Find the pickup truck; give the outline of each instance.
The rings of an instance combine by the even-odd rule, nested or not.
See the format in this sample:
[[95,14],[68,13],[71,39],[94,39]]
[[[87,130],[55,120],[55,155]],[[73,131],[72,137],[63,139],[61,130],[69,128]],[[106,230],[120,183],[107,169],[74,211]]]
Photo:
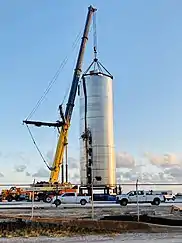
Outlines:
[[54,196],[52,200],[52,204],[55,204],[57,208],[60,204],[76,204],[80,203],[81,205],[85,205],[86,203],[90,203],[91,201],[91,196],[87,196],[81,195],[77,193],[73,193],[69,192],[70,193],[65,193],[61,195],[55,196]]
[[121,206],[125,206],[129,203],[136,203],[137,201],[137,192],[138,192],[138,202],[141,203],[151,203],[153,205],[158,205],[162,202],[164,202],[164,196],[162,195],[158,195],[154,194],[150,191],[148,191],[138,190],[138,191],[131,191],[126,194],[117,195],[116,199],[116,203],[120,203]]
[[162,194],[164,197],[164,201],[171,201],[169,200],[175,201],[176,197],[174,194]]
[[175,194],[173,194],[171,190],[163,191],[165,190],[161,191],[155,191],[151,190],[152,193],[156,195],[163,195],[164,197],[164,201],[169,201],[170,200],[175,201],[176,197]]

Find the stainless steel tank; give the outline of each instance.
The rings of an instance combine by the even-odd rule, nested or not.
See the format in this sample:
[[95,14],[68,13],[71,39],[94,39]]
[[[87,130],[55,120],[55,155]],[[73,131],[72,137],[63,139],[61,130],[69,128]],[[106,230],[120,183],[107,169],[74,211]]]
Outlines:
[[[102,180],[98,182],[99,181],[94,180],[94,185],[105,185],[112,186],[116,184],[116,177],[115,173],[116,167],[115,160],[115,156],[113,124],[113,105],[112,82],[112,77],[101,73],[92,71],[88,74],[84,75],[86,85],[87,95],[87,122],[88,126],[91,131],[92,135],[93,157],[93,179],[97,176],[101,176]],[[82,185],[86,185],[87,183],[86,164],[86,160],[84,143],[82,139],[80,139],[80,180]],[[85,98],[83,90],[83,79],[80,86],[80,135],[84,134],[85,128]]]

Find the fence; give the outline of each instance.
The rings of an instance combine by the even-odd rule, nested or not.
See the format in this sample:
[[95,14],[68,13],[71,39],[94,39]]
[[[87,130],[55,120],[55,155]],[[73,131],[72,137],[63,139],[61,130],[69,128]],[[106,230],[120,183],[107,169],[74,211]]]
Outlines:
[[[130,191],[142,190],[147,191],[151,190],[159,194],[171,194],[172,196],[167,199],[166,202],[161,203],[159,207],[148,205],[143,205],[136,202],[132,205],[122,206],[120,204],[116,204],[115,198],[115,194],[110,188],[110,195],[113,195],[109,201],[102,200],[104,199],[91,201],[84,206],[80,205],[79,201],[66,204],[62,203],[59,207],[55,207],[51,202],[54,196],[57,197],[62,193],[67,192],[79,192],[80,185],[75,185],[75,188],[68,184],[66,188],[58,186],[51,188],[44,184],[39,184],[38,187],[35,183],[31,184],[0,184],[0,193],[1,197],[0,210],[1,218],[3,214],[5,217],[13,216],[22,215],[30,217],[47,217],[45,218],[68,217],[101,217],[106,214],[108,215],[110,214],[115,215],[120,214],[124,212],[130,212],[133,210],[139,212],[144,208],[149,207],[159,211],[164,209],[170,211],[171,206],[174,205],[178,206],[182,205],[182,184],[172,183],[143,183],[137,182],[135,183],[124,183],[119,185],[115,185],[114,189],[120,187],[122,193],[126,193]],[[104,193],[98,189],[94,189],[94,193]]]

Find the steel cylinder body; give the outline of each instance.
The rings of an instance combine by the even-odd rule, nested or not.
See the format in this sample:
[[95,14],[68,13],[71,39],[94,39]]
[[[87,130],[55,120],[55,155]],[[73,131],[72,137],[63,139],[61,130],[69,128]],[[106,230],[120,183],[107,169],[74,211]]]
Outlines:
[[[116,168],[115,159],[114,136],[113,127],[113,100],[112,81],[112,77],[106,75],[101,73],[93,72],[89,72],[91,73],[84,76],[87,96],[87,114],[86,118],[87,122],[87,126],[90,130],[92,135],[93,161],[92,178],[99,176],[101,177],[101,181],[93,180],[94,185],[105,185],[112,186],[116,184],[116,179],[115,172]],[[80,138],[80,180],[82,185],[87,185],[86,160],[85,143]],[[80,85],[80,135],[84,134],[85,128],[85,97],[83,89],[83,78]]]

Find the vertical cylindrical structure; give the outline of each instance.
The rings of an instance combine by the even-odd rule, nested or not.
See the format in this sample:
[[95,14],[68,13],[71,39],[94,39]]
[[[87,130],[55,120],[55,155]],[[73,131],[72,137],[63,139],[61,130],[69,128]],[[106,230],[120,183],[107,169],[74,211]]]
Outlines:
[[[113,104],[112,77],[108,75],[99,72],[93,71],[88,74],[84,75],[86,89],[87,95],[87,126],[90,130],[92,135],[93,161],[93,179],[97,176],[101,176],[102,180],[98,181],[94,180],[94,185],[103,185],[114,186],[116,183],[116,179],[115,172],[116,168],[115,161],[114,142],[113,121]],[[86,158],[85,145],[84,141],[80,138],[80,180],[82,185],[86,185],[87,183]],[[85,97],[83,89],[83,80],[82,78],[80,88],[80,134],[82,135],[85,131]]]

